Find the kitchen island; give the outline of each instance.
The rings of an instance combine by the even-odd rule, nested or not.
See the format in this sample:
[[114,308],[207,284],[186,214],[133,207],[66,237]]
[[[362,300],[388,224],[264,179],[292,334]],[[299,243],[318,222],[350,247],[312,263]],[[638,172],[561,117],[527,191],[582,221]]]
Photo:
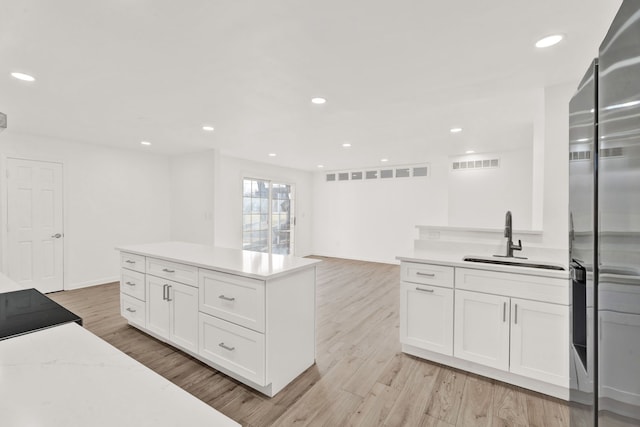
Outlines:
[[315,265],[320,261],[292,256],[262,253],[180,242],[164,242],[119,247],[121,271],[121,312],[131,325],[189,354],[216,369],[269,396],[273,396],[315,362]]

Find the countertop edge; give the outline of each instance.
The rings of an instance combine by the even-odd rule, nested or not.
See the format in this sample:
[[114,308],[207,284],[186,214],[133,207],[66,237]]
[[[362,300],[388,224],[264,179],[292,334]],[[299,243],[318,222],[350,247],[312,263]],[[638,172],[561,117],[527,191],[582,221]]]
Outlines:
[[553,278],[562,279],[570,279],[569,270],[548,270],[526,267],[518,267],[494,264],[486,264],[463,261],[463,255],[461,255],[459,260],[438,258],[437,257],[412,255],[414,256],[395,256],[399,261],[420,263],[472,269],[510,273]]
[[[262,274],[243,271],[239,269],[213,264],[204,263],[196,261],[187,257],[178,257],[166,254],[161,251],[153,251],[136,249],[134,244],[133,246],[116,246],[115,250],[122,252],[130,253],[147,257],[158,258],[173,262],[191,265],[200,268],[212,270],[260,280],[270,280],[285,276],[295,272],[313,267],[322,262],[321,260],[298,257],[294,257],[303,264],[286,267],[284,270],[266,274]],[[235,251],[240,252],[246,252],[240,249],[224,248],[218,248],[218,249]]]

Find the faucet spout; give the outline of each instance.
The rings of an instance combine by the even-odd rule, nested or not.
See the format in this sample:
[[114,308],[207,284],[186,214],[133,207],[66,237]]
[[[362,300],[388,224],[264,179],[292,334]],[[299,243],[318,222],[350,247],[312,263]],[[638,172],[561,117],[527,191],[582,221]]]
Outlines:
[[511,211],[507,211],[505,219],[505,226],[504,235],[507,239],[506,246],[506,257],[510,258],[514,256],[514,250],[518,251],[522,250],[522,245],[521,240],[518,240],[518,245],[514,245],[513,240],[512,217]]

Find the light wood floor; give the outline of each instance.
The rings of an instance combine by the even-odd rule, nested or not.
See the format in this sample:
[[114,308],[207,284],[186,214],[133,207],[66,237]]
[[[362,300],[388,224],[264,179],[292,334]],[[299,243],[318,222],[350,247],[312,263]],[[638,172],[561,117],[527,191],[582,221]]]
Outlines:
[[173,348],[129,326],[119,314],[119,289],[116,283],[48,295],[82,317],[87,329],[226,415],[246,426],[278,426],[301,425],[334,426],[464,426],[568,426],[569,409],[562,401],[481,377],[455,370],[401,353],[399,341],[399,266],[320,257],[317,275],[317,362],[272,399],[266,397]]

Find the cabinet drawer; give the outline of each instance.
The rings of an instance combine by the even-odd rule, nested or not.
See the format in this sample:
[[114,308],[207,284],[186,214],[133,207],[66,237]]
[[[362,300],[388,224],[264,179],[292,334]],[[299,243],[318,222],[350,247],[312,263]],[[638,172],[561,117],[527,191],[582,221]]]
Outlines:
[[145,257],[140,255],[122,252],[120,256],[121,260],[121,267],[143,273],[145,273]]
[[137,325],[143,328],[147,327],[146,326],[145,315],[145,302],[139,300],[128,295],[121,294],[121,315],[126,318],[129,323]]
[[401,267],[401,280],[407,282],[440,286],[447,287],[453,287],[454,281],[454,267],[408,262],[402,262]]
[[455,288],[471,291],[532,300],[551,303],[569,305],[569,279],[552,278],[522,274],[463,268],[457,268],[455,275]]
[[265,332],[265,285],[262,281],[209,270],[200,269],[199,275],[200,295],[199,309],[203,312],[254,330],[258,332]]
[[233,372],[261,386],[265,386],[265,340],[264,335],[248,329],[199,312],[199,329],[200,333],[199,346],[199,355],[209,361]]
[[146,301],[145,294],[145,274],[125,269],[121,269],[120,291],[123,293],[136,298],[142,301]]
[[151,274],[155,276],[165,278],[192,286],[197,286],[197,267],[193,266],[164,260],[155,258],[147,258],[147,274]]

